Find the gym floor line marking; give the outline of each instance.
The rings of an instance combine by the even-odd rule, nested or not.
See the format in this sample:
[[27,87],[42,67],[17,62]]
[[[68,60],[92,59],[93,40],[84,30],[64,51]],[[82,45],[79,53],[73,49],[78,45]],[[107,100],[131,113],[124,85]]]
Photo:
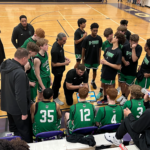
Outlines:
[[69,38],[69,35],[68,34],[59,21],[58,19],[57,21],[59,25],[60,25],[63,30],[67,35]]
[[[94,10],[102,15],[107,18],[110,18],[111,21],[119,25],[121,25],[109,17],[105,15],[99,11],[95,9],[87,4],[86,3],[87,6]],[[140,37],[142,40],[146,41],[144,38]],[[136,34],[130,30],[129,31],[133,33],[131,34]]]

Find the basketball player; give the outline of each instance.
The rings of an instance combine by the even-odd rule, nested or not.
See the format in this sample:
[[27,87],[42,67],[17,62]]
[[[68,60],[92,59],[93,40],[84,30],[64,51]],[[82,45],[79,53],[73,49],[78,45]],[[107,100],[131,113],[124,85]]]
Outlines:
[[36,29],[36,30],[33,36],[28,38],[29,39],[25,40],[24,44],[20,47],[24,48],[27,48],[27,44],[30,42],[36,43],[38,39],[46,37],[45,36],[45,31],[43,29],[40,28]]
[[41,93],[45,90],[44,89],[48,88],[52,85],[52,81],[51,77],[49,64],[48,57],[48,52],[47,54],[48,48],[48,40],[42,38],[38,40],[36,44],[38,45],[40,49],[39,53],[35,56],[34,61],[34,63],[35,73],[38,80],[38,88],[39,94],[38,99],[39,101],[43,100],[43,93]]
[[96,116],[96,120],[95,118],[96,124],[98,127],[103,126],[109,124],[121,123],[121,122],[124,118],[123,111],[122,107],[118,105],[116,105],[115,100],[117,98],[118,92],[115,88],[110,88],[106,90],[107,97],[108,101],[108,106],[102,107],[100,107]]
[[60,109],[60,108],[59,104],[55,103],[52,99],[53,99],[53,90],[49,88],[48,88],[44,90],[43,93],[44,100],[40,102],[36,103],[34,103],[31,107],[31,117],[33,125],[33,133],[35,137],[38,133],[50,131],[60,130],[60,119],[62,116]]
[[101,37],[97,35],[99,26],[97,23],[93,23],[92,25],[91,23],[91,35],[88,35],[84,40],[82,44],[82,63],[86,66],[86,70],[88,74],[89,74],[91,67],[93,70],[93,78],[91,83],[93,87],[93,89],[96,89],[97,87],[95,83],[95,80],[97,72],[98,67],[100,63],[101,51],[102,43],[102,39]]
[[88,88],[84,87],[81,87],[79,90],[80,103],[75,104],[70,107],[70,113],[65,113],[65,122],[69,130],[69,131],[71,135],[72,131],[78,128],[86,127],[91,126],[93,126],[95,123],[95,109],[94,105],[90,104],[91,103],[86,102],[86,97],[88,96],[88,92],[89,92]]
[[77,68],[81,61],[82,46],[81,48],[81,46],[83,41],[87,35],[87,34],[84,30],[84,29],[86,26],[86,20],[84,18],[80,18],[78,21],[78,26],[79,28],[75,31],[74,36],[75,46],[75,50],[76,64],[74,67],[75,68]]
[[34,65],[33,61],[35,54],[36,56],[39,51],[39,48],[35,43],[31,42],[29,42],[27,46],[27,50],[29,51],[28,60],[27,64],[25,66],[25,70],[29,79],[30,91],[31,96],[31,100],[32,102],[30,103],[34,103],[37,95],[37,91],[38,81],[35,74]]

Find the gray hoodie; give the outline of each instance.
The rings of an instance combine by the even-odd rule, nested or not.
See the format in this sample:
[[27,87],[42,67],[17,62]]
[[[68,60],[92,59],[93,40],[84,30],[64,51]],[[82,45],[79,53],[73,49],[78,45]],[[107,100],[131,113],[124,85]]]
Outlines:
[[29,81],[24,70],[24,67],[18,62],[13,59],[9,59],[5,61],[4,61],[1,66],[1,110],[5,111],[12,115],[26,115],[28,111],[30,108],[30,92]]

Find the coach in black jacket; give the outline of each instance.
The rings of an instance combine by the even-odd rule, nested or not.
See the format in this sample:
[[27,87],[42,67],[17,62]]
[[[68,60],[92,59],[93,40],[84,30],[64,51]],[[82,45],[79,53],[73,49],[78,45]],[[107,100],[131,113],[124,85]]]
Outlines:
[[15,56],[13,60],[9,59],[3,62],[1,66],[1,108],[2,110],[7,112],[9,123],[9,128],[12,133],[13,131],[15,135],[19,135],[24,140],[29,143],[32,142],[32,137],[31,130],[32,124],[31,126],[30,107],[30,94],[29,81],[24,70],[24,65],[27,63],[28,59],[28,52],[25,48],[20,48],[15,52]]
[[19,25],[15,27],[12,34],[12,38],[11,40],[14,46],[17,48],[22,46],[25,40],[32,36],[34,33],[34,29],[32,25],[27,23],[27,17],[23,15],[21,16],[20,17],[20,24],[17,24]]

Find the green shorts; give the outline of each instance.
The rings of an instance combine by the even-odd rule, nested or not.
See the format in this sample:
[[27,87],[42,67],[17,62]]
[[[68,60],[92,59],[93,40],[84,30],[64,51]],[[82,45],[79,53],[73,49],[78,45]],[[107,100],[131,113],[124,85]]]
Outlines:
[[31,100],[32,102],[36,102],[35,101],[37,95],[37,91],[38,83],[37,81],[35,87],[30,86],[30,88]]
[[94,64],[90,65],[92,64],[85,64],[87,63],[84,64],[87,69],[98,69],[99,64]]
[[76,59],[81,59],[81,56],[83,55],[79,54],[75,54]]
[[69,119],[67,122],[67,127],[69,131],[69,134],[73,134],[72,133],[74,129],[74,125],[73,125],[71,120]]
[[[50,77],[43,77],[45,78],[41,78],[44,86],[46,87],[44,88],[50,88],[50,86],[51,80],[50,82]],[[38,82],[38,91],[41,92],[42,92],[42,88],[39,84]]]
[[150,78],[146,78],[144,77],[142,81],[140,81],[136,80],[135,84],[138,85],[139,85],[143,88],[149,89],[150,83]]
[[121,71],[119,70],[118,69],[117,74],[121,74]]
[[101,82],[107,85],[111,85],[115,84],[115,80],[106,80],[102,78],[101,77]]
[[119,82],[125,82],[126,84],[130,86],[130,85],[134,84],[134,79],[135,81],[136,76],[128,76],[121,73],[120,75]]

